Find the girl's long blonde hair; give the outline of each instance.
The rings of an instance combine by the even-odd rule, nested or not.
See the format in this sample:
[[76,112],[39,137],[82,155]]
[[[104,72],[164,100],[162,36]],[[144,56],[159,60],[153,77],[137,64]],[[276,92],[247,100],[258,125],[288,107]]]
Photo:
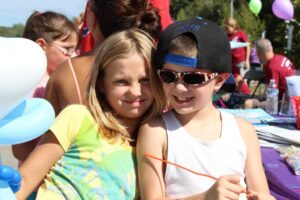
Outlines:
[[[101,89],[103,83],[103,79],[105,75],[105,71],[109,64],[116,59],[124,58],[128,58],[135,53],[139,54],[144,60],[145,66],[149,73],[149,75],[152,68],[151,56],[155,48],[154,43],[150,36],[146,33],[138,29],[129,29],[114,34],[109,37],[102,43],[97,51],[88,88],[88,102],[89,108],[99,127],[99,132],[107,139],[114,141],[121,138],[124,141],[131,141],[130,136],[125,126],[121,124],[117,116],[107,101],[104,94]],[[149,108],[148,112],[144,115],[143,119],[147,119],[156,116],[161,113],[164,105],[163,102],[154,101],[153,105]],[[155,99],[161,99],[157,96],[161,95],[156,85],[151,83],[151,89]],[[150,76],[150,82],[154,82],[153,81]]]

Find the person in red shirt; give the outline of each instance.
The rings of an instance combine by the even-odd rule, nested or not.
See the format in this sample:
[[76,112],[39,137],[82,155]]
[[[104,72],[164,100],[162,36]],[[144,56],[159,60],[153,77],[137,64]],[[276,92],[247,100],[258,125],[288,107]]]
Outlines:
[[159,14],[161,18],[161,20],[162,30],[163,30],[169,25],[173,22],[172,21],[170,14],[170,0],[150,0],[149,2],[156,8],[159,10]]
[[[149,0],[149,4],[150,3],[157,9],[160,16],[161,23],[162,27],[162,31],[163,30],[169,25],[172,23],[172,19],[170,13],[170,0]],[[87,10],[85,10],[83,19],[83,23],[80,30],[81,37],[81,41],[79,53],[81,55],[89,51],[94,48],[94,40],[88,29],[87,24],[87,15],[86,17]],[[87,0],[87,6],[88,4],[89,0],[88,2]]]
[[263,69],[266,73],[266,84],[267,82],[268,84],[271,79],[275,79],[279,89],[279,96],[281,97],[284,92],[285,94],[286,88],[286,77],[291,76],[295,74],[295,67],[293,63],[286,57],[282,55],[273,53],[273,48],[271,42],[267,39],[262,39],[264,38],[257,40],[256,45],[258,56],[260,60],[263,65]]
[[[286,77],[290,76],[295,75],[295,67],[293,63],[286,57],[282,55],[274,53],[273,48],[271,42],[267,39],[261,38],[256,41],[256,44],[257,54],[260,60],[260,61],[263,65],[263,70],[265,71],[266,75],[266,84],[268,84],[269,83],[271,79],[275,79],[276,82],[279,90],[279,99],[281,99],[283,95],[286,91]],[[260,107],[264,108],[265,104],[265,102],[259,102],[258,100],[250,99],[246,101],[245,102],[245,108],[251,108]]]
[[[241,48],[231,49],[232,55],[232,73],[234,74],[238,74],[242,76],[244,75],[246,71],[250,68],[249,60],[250,54],[250,46],[248,45],[247,47]],[[238,27],[237,21],[233,18],[229,18],[225,21],[224,25],[225,31],[227,34],[231,42],[248,42],[248,39],[246,33]]]

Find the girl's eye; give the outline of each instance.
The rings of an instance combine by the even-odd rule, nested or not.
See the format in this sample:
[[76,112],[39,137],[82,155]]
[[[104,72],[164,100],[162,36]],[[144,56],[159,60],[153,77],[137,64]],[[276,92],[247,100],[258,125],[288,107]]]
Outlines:
[[150,79],[148,78],[144,78],[139,81],[141,84],[149,84],[150,83]]
[[115,84],[120,85],[128,85],[128,81],[122,79],[114,81]]

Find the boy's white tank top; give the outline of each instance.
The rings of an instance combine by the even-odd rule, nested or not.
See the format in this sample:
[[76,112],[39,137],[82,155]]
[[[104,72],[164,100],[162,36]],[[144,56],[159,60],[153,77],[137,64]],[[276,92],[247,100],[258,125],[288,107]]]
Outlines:
[[[167,131],[167,142],[168,140],[167,160],[180,165],[197,172],[213,176],[217,178],[223,175],[240,175],[241,179],[241,185],[245,188],[245,173],[244,173],[246,157],[246,145],[242,138],[235,118],[230,114],[221,111],[222,125],[222,129],[220,138],[210,142],[200,141],[189,134],[182,126],[172,111],[170,111],[162,115]],[[175,166],[167,164],[165,174],[166,194],[168,197],[177,198],[181,198],[206,191],[215,183],[215,180],[204,176],[200,176]]]

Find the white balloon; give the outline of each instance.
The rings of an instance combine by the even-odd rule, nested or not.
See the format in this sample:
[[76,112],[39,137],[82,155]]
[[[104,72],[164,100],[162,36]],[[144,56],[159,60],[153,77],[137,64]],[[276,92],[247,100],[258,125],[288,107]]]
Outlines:
[[35,89],[41,81],[45,73],[46,73],[47,61],[45,53],[39,45],[32,41],[24,38],[10,38],[0,37],[0,119],[8,113],[25,98]]

